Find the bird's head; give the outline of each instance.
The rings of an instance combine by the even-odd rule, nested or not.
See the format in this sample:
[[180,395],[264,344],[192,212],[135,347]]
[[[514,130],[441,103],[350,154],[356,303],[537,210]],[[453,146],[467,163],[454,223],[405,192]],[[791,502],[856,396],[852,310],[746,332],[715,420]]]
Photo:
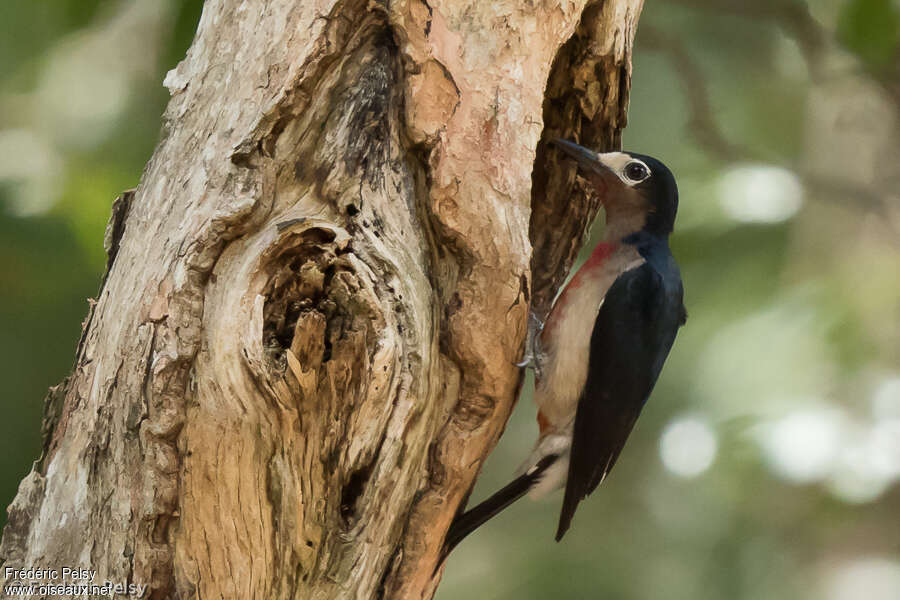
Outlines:
[[673,228],[678,204],[678,193],[674,177],[668,168],[659,160],[645,155],[627,152],[598,153],[566,140],[556,139],[551,143],[563,153],[577,161],[580,173],[593,185],[606,211],[608,224],[612,225],[615,220],[629,221],[634,231],[644,231],[659,237],[667,237]]

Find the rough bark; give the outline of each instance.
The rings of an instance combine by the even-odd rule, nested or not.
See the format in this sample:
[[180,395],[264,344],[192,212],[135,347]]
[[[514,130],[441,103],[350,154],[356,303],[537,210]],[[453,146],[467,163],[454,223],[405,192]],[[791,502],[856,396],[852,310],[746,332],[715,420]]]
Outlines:
[[574,258],[598,204],[578,186],[572,166],[561,162],[539,142],[562,134],[599,148],[614,148],[625,121],[632,42],[641,0],[546,2],[298,0],[207,0],[195,40],[185,59],[165,80],[173,96],[165,115],[164,134],[137,188],[118,199],[106,237],[110,268],[87,320],[71,377],[48,394],[44,452],[11,506],[0,553],[6,566],[81,566],[99,570],[99,579],[149,584],[152,598],[430,598],[440,577],[433,574],[444,533],[505,425],[522,381],[519,368],[531,301],[543,316]]

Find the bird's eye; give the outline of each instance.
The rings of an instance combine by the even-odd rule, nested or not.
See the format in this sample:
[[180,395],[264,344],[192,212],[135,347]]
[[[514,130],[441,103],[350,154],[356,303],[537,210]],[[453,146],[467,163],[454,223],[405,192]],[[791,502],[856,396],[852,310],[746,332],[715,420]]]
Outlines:
[[637,161],[626,164],[624,171],[625,176],[630,180],[636,182],[640,182],[649,177],[649,173],[645,165]]

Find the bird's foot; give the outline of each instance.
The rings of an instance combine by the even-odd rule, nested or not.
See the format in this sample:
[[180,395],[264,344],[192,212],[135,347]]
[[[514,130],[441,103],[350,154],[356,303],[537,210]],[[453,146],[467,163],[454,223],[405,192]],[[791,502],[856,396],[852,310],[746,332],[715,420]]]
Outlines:
[[523,367],[531,367],[534,371],[537,378],[540,379],[541,373],[541,363],[543,355],[541,349],[540,339],[544,324],[534,313],[530,313],[529,318],[529,325],[527,334],[525,352],[521,362],[516,363],[516,366]]

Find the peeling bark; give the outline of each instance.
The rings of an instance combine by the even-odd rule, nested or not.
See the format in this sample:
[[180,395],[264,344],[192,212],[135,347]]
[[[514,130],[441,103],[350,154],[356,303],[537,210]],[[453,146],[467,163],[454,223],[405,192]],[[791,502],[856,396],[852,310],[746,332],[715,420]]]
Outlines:
[[577,183],[571,165],[559,164],[540,141],[563,135],[600,148],[615,148],[625,123],[631,47],[641,2],[467,2],[259,1],[208,0],[188,57],[165,80],[172,94],[161,140],[137,189],[117,200],[107,234],[108,272],[84,329],[71,376],[47,396],[44,454],[12,503],[0,553],[6,566],[79,566],[97,569],[100,580],[149,584],[151,598],[431,598],[440,577],[434,571],[444,534],[500,435],[517,395],[529,305],[544,316],[599,206]]

